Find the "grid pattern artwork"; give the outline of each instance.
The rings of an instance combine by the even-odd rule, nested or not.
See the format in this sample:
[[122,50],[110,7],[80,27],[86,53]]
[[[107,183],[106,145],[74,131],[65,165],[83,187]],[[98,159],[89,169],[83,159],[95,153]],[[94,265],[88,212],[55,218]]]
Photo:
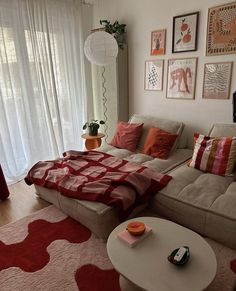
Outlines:
[[163,69],[163,60],[156,60],[154,61],[146,61],[145,64],[145,90],[162,90]]

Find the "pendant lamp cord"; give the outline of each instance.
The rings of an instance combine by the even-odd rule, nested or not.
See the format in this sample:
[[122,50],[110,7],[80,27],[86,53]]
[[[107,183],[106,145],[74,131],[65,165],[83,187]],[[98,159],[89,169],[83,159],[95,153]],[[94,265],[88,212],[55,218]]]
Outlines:
[[103,66],[102,69],[102,86],[103,94],[102,92],[103,110],[104,120],[105,124],[104,125],[105,141],[107,143],[108,134],[107,133],[108,128],[107,123],[107,111],[108,109],[106,105],[107,101],[106,94],[106,90],[107,92],[105,85],[106,81],[105,77],[104,73],[105,75],[105,66]]

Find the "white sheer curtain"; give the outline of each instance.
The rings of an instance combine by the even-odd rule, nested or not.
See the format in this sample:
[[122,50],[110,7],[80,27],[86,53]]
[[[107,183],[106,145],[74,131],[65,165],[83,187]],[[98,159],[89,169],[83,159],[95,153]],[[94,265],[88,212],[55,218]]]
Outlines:
[[30,166],[38,160],[55,158],[67,149],[82,149],[81,129],[86,117],[86,101],[84,69],[83,42],[81,22],[81,5],[79,0],[0,0],[0,163],[9,184],[23,177]]

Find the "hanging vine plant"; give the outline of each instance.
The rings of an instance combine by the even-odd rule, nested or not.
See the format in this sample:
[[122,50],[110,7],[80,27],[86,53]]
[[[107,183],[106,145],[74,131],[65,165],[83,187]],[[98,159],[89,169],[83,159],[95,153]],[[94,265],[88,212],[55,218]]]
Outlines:
[[125,42],[125,38],[124,38],[126,31],[126,24],[121,24],[117,21],[116,21],[112,24],[110,21],[106,20],[100,20],[100,24],[104,27],[106,32],[111,34],[116,38],[119,48],[123,49],[123,46]]

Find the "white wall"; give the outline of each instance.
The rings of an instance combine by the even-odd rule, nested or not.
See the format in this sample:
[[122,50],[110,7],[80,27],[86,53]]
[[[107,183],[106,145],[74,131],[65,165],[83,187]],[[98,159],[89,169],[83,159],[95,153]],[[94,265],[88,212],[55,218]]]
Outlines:
[[[218,100],[202,99],[202,90],[204,63],[211,62],[232,61],[236,61],[236,55],[205,56],[207,21],[208,8],[226,3],[228,3],[228,0],[167,0],[101,0],[94,2],[94,26],[99,27],[99,19],[117,20],[121,23],[127,23],[127,40],[129,48],[129,87],[130,109],[130,116],[134,113],[140,113],[159,116],[175,120],[182,120],[187,126],[187,131],[189,138],[193,131],[197,130],[206,134],[212,123],[217,122],[232,122],[232,94],[236,89],[236,63],[233,64],[233,71],[230,98],[229,100]],[[198,62],[195,100],[178,100],[166,98],[167,62],[168,58],[184,58],[187,57],[198,57]],[[171,53],[172,33],[172,26],[173,16],[194,12],[200,11],[198,43],[198,51],[192,52],[173,54]],[[151,59],[165,59],[163,91],[154,91],[152,92],[144,90],[144,61]],[[150,35],[152,30],[167,28],[166,55],[158,57],[154,56],[150,56]]]

